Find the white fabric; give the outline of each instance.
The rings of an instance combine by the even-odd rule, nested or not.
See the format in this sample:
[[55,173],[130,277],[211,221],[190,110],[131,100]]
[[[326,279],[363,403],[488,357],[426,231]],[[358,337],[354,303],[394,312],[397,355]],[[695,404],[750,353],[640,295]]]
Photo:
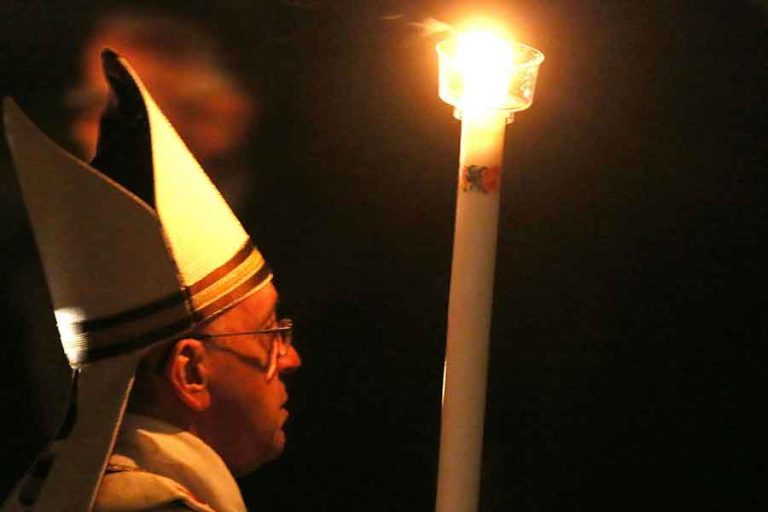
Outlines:
[[[246,244],[250,245],[249,237],[230,207],[160,109],[138,76],[123,58],[108,54],[105,63],[120,80],[132,81],[140,94],[147,113],[154,175],[155,206],[172,256],[176,264],[182,285],[192,287],[235,257]],[[241,265],[242,273],[227,280],[221,278],[210,284],[205,295],[195,292],[191,294],[192,309],[200,313],[217,301],[235,291],[236,286],[254,275],[267,263],[255,247],[246,264]],[[219,307],[212,311],[206,311],[205,316],[218,313]],[[262,286],[271,279],[271,275],[258,284]],[[231,305],[231,301],[220,305],[225,308]]]
[[142,82],[123,59],[123,65],[141,91],[149,119],[155,185],[156,207],[184,284],[192,285],[229,260],[250,238],[228,205],[145,88]]
[[156,419],[134,414],[126,414],[112,455],[109,462],[111,466],[135,468],[165,477],[179,484],[191,492],[196,499],[206,503],[215,512],[246,512],[246,508],[236,481],[218,454],[202,440],[193,434]]
[[[80,362],[80,351],[87,349],[89,340],[79,333],[78,322],[111,315],[152,303],[180,292],[176,267],[169,256],[157,216],[141,200],[90,166],[63,150],[34,125],[11,99],[4,102],[6,128],[17,173],[45,271],[62,343],[70,362]],[[143,334],[189,317],[186,304],[180,303],[157,316],[147,317],[140,327]],[[118,345],[136,333],[132,332],[111,332],[108,344]],[[232,243],[242,243],[239,238]]]

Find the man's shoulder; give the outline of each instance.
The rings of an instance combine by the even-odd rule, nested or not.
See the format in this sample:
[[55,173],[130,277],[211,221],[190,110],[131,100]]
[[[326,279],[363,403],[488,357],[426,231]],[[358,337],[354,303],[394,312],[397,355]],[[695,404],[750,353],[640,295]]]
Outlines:
[[113,456],[102,480],[94,506],[94,512],[163,512],[178,511],[215,512],[212,508],[194,496],[192,492],[174,480],[139,468],[132,460],[126,457],[117,457]]

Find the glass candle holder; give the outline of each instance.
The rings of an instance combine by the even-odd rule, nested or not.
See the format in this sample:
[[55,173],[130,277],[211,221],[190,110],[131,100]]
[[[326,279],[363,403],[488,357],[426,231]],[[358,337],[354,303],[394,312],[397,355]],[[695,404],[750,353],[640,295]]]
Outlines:
[[439,97],[448,104],[454,106],[458,115],[467,110],[501,110],[512,113],[524,110],[530,107],[533,100],[539,68],[544,59],[544,55],[536,49],[526,45],[508,41],[489,32],[477,32],[461,34],[453,38],[442,41],[436,46],[439,62]]

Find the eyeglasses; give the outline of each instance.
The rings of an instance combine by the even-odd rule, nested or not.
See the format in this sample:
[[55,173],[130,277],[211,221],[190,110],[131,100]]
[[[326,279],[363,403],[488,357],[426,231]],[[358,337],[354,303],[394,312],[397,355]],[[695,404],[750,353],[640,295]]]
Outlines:
[[[197,334],[193,337],[205,340],[233,336],[256,335],[271,335],[271,344],[269,350],[269,362],[266,369],[266,377],[267,381],[271,381],[277,373],[278,363],[280,359],[288,354],[292,345],[293,329],[293,323],[292,319],[286,318],[278,320],[276,327],[261,330],[247,331],[228,333],[217,333],[213,334],[201,333]],[[231,351],[231,352],[240,357],[246,357],[241,354]]]

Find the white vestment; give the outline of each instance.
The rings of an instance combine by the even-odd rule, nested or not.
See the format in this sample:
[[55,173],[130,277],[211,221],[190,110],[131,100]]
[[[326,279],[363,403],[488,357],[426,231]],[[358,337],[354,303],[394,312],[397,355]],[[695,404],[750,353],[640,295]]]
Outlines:
[[99,490],[94,508],[95,512],[120,512],[174,510],[193,510],[201,512],[247,512],[239,488],[232,475],[219,455],[199,438],[193,434],[156,419],[134,414],[126,414],[116,443]]

